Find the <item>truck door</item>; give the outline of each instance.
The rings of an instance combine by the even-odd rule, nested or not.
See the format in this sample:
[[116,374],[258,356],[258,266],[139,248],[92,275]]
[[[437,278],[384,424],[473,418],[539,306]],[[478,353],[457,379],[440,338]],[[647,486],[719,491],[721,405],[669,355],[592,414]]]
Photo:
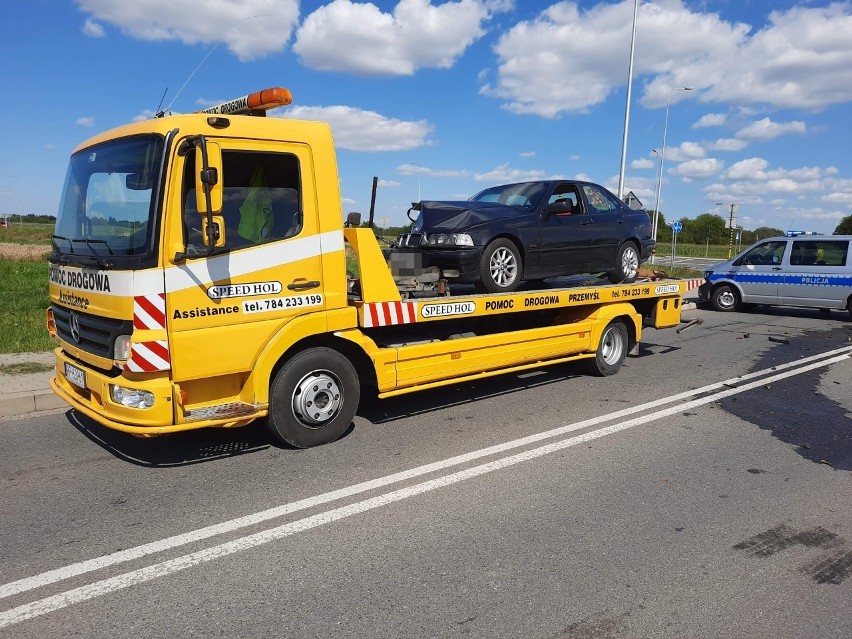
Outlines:
[[321,247],[309,148],[304,145],[223,139],[210,141],[221,147],[222,210],[213,214],[225,242],[207,257],[201,234],[206,216],[196,213],[195,178],[197,150],[190,150],[184,158],[176,157],[174,192],[179,193],[180,223],[173,223],[170,232],[181,235],[189,257],[166,270],[166,302],[173,374],[176,381],[251,371],[258,354],[277,330],[289,320],[324,308]]
[[[571,271],[578,271],[580,266],[590,263],[589,255],[593,226],[575,184],[566,183],[557,185],[545,204],[545,211],[541,214],[540,233],[541,256],[540,261],[542,272],[556,274],[564,272],[566,265],[579,266]],[[549,211],[548,206],[564,204],[564,210]]]

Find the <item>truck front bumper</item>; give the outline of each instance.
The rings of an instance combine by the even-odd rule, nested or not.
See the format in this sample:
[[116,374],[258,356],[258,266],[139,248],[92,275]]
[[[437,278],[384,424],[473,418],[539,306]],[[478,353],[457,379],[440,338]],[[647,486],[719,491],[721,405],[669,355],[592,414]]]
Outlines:
[[[73,408],[108,428],[139,435],[155,435],[198,427],[198,424],[174,425],[174,386],[167,377],[127,373],[109,374],[81,363],[65,354],[60,347],[55,352],[56,358],[55,375],[50,382],[52,389]],[[116,402],[112,399],[111,387],[116,385],[124,388],[150,392],[155,397],[151,408],[132,408]]]

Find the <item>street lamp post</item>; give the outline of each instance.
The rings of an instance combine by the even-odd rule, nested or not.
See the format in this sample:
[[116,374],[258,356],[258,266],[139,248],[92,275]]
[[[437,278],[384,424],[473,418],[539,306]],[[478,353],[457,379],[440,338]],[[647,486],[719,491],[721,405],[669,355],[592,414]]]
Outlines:
[[[657,165],[658,173],[657,186],[655,196],[655,202],[652,229],[652,236],[656,242],[656,230],[658,218],[660,192],[662,176],[661,155],[656,149],[652,149],[652,151],[657,157]],[[651,265],[655,263],[656,243],[653,248],[650,261]]]
[[737,205],[736,203],[724,204],[726,203],[716,203],[716,206],[730,206],[730,212],[728,225],[730,229],[729,238],[729,242],[728,259],[731,260],[733,253],[734,225],[734,212]]
[[662,150],[660,155],[659,170],[659,175],[657,193],[657,205],[655,208],[655,214],[652,227],[652,234],[656,243],[658,227],[658,213],[659,203],[661,196],[661,188],[665,153],[666,149],[667,127],[671,95],[676,91],[692,91],[693,87],[683,87],[670,90],[667,95]]
[[636,34],[636,27],[639,3],[639,0],[635,0],[634,4],[630,56],[626,100],[625,115],[623,131],[622,153],[621,156],[618,189],[618,198],[623,201],[623,193],[625,173],[629,121],[632,87],[632,79]]

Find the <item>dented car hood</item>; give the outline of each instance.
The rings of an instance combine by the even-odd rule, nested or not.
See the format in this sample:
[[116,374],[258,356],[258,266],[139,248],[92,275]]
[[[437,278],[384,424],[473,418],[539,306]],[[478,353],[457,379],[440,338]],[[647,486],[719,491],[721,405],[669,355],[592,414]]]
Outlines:
[[501,219],[522,217],[529,214],[529,211],[523,211],[511,206],[490,202],[456,201],[423,201],[417,220],[411,232],[435,233],[440,232],[446,233],[469,230],[481,224]]

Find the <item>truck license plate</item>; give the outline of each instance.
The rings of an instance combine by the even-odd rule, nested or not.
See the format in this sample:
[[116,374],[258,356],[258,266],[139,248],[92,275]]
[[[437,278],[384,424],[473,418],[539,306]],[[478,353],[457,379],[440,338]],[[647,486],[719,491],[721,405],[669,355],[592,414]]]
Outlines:
[[86,389],[85,375],[84,371],[68,363],[65,363],[65,376],[69,382],[83,389]]

